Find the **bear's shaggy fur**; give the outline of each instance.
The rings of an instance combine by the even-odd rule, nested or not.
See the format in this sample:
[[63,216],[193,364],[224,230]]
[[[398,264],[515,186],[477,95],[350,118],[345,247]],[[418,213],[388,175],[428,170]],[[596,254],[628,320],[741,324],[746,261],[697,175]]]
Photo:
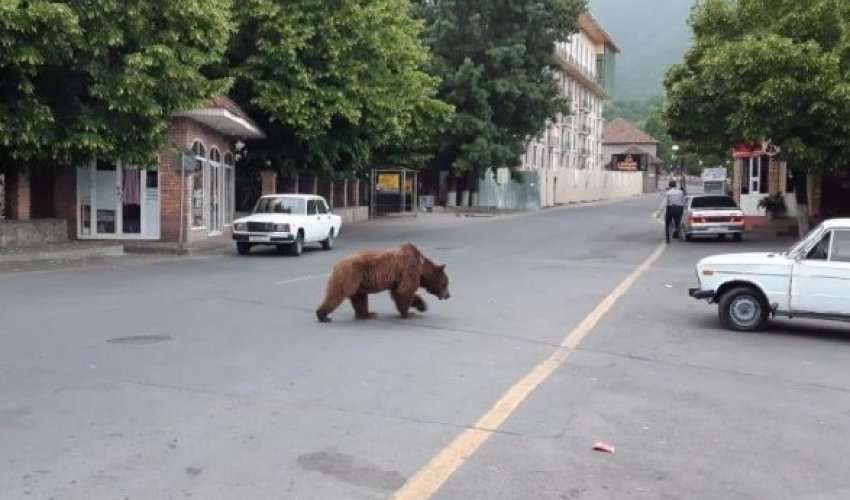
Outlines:
[[417,247],[410,243],[406,243],[396,248],[382,251],[372,250],[358,252],[345,258],[334,266],[328,279],[324,301],[315,312],[319,322],[330,322],[329,316],[344,300],[349,299],[354,309],[356,319],[367,319],[376,316],[368,311],[368,295],[389,290],[401,317],[408,317],[409,308],[413,307],[423,313],[427,308],[426,303],[416,292],[420,286],[441,300],[449,298],[448,278],[445,272],[445,265],[437,265],[422,254]]

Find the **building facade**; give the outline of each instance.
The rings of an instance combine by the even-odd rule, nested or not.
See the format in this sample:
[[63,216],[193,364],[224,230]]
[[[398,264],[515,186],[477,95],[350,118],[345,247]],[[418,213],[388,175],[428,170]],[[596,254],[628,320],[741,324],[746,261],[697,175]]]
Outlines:
[[542,135],[529,141],[522,163],[522,170],[554,170],[559,168],[601,170],[605,160],[602,150],[603,110],[605,102],[612,91],[615,55],[621,51],[613,40],[593,17],[590,13],[583,13],[579,19],[579,31],[568,40],[556,44],[554,56],[558,70],[555,75],[558,86],[570,103],[571,111],[569,116],[559,116]]
[[655,192],[658,188],[658,177],[664,162],[657,157],[659,141],[622,118],[617,118],[605,124],[603,131],[602,153],[604,161],[604,166],[607,170],[641,172],[644,177],[644,192]]
[[[163,242],[189,245],[218,244],[227,241],[234,214],[235,168],[242,141],[263,138],[264,134],[236,104],[224,97],[217,97],[206,106],[176,114],[169,125],[167,143],[160,152],[158,165],[138,165],[107,158],[97,159],[77,167],[60,169],[45,167],[20,166],[5,184],[7,217],[6,226],[13,229],[17,237],[0,238],[0,246],[17,246],[67,240],[116,240],[124,242]],[[48,220],[57,229],[49,233],[42,228]]]

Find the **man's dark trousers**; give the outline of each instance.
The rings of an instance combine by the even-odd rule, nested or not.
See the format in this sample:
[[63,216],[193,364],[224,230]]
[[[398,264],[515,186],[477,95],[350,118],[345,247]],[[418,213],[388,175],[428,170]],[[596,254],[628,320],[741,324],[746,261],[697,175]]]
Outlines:
[[671,223],[672,225],[675,237],[680,237],[679,233],[681,226],[681,221],[683,213],[683,206],[677,205],[667,205],[665,212],[665,239],[668,244],[670,241],[670,235]]

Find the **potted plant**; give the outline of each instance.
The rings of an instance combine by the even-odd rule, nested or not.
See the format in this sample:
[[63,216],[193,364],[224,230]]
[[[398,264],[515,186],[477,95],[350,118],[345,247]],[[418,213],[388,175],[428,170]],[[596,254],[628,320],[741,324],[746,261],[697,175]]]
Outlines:
[[777,194],[766,196],[759,201],[758,208],[764,208],[771,217],[776,217],[785,213],[787,209],[783,194],[778,192]]

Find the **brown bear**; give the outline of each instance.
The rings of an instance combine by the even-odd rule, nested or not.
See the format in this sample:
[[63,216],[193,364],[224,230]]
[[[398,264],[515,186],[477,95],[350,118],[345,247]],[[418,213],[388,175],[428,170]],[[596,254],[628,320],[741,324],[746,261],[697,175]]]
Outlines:
[[427,308],[426,303],[416,292],[420,286],[441,300],[450,298],[448,287],[449,280],[445,272],[445,265],[437,265],[421,253],[417,247],[410,243],[405,243],[396,248],[382,251],[374,250],[360,251],[345,258],[334,266],[328,279],[324,301],[315,312],[319,322],[330,322],[329,314],[333,311],[346,299],[350,299],[357,319],[368,319],[376,316],[368,311],[368,295],[389,290],[401,317],[407,317],[411,306],[423,313]]

